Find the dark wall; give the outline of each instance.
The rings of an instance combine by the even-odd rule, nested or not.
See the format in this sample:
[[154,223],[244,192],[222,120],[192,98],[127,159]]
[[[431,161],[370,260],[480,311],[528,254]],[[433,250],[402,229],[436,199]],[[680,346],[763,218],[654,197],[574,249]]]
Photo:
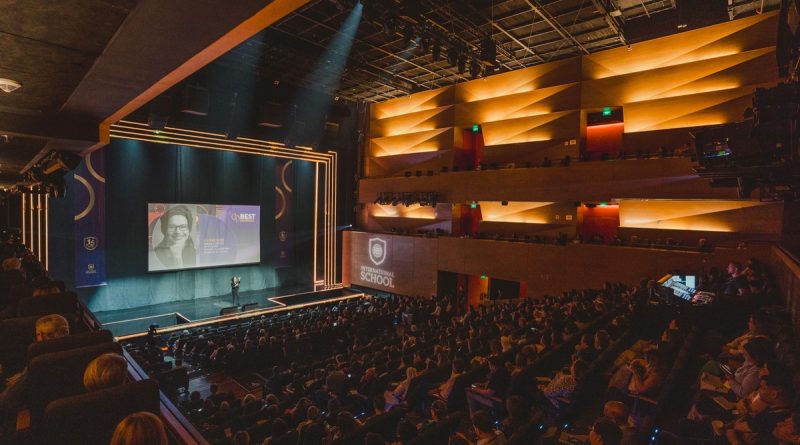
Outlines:
[[[229,152],[115,139],[105,150],[106,159],[107,247],[107,286],[81,289],[79,293],[93,311],[113,310],[174,301],[222,295],[230,292],[229,279],[234,274],[242,277],[241,291],[269,289],[279,295],[284,288],[293,292],[311,289],[314,166],[306,161],[294,161],[294,248],[291,267],[277,270],[271,265],[276,254],[275,211],[275,187],[277,159]],[[156,202],[260,205],[262,218],[261,237],[261,264],[256,265],[151,273],[147,273],[147,204]],[[72,236],[72,218],[71,191],[51,209],[51,227],[62,226],[65,230],[57,229],[51,234],[60,238]],[[51,267],[55,275],[72,283],[73,255],[71,241],[53,245],[52,256],[59,259],[59,267]]]

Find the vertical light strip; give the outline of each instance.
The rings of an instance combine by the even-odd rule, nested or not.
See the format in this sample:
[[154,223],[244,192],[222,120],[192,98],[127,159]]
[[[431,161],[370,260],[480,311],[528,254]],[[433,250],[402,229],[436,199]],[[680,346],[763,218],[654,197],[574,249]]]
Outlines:
[[22,243],[25,244],[26,242],[26,219],[25,215],[26,199],[26,194],[22,192],[21,197],[21,205],[22,227]]
[[315,176],[314,199],[314,209],[313,216],[314,220],[313,227],[313,244],[313,288],[316,292],[317,280],[317,261],[318,239],[318,221],[319,217],[318,212],[319,190],[319,173],[320,175],[319,163],[315,163]]
[[45,209],[44,207],[45,214],[44,218],[45,222],[45,250],[44,248],[45,255],[44,262],[45,266],[45,270],[49,271],[49,195],[45,195]]
[[36,210],[37,220],[37,258],[41,263],[42,257],[42,201],[41,194],[37,194],[37,206]]
[[333,151],[333,166],[334,164],[333,173],[333,181],[334,186],[333,187],[334,193],[332,197],[333,203],[333,247],[332,245],[333,255],[332,285],[340,282],[337,279],[337,268],[338,260],[337,255],[338,235],[339,231],[337,226],[338,222],[337,216],[338,206],[337,200],[338,180],[338,154]]
[[34,212],[33,214],[34,208],[33,195],[32,192],[29,196],[29,208],[30,230],[30,241],[29,248],[32,253],[35,249],[34,240],[35,233],[34,235]]

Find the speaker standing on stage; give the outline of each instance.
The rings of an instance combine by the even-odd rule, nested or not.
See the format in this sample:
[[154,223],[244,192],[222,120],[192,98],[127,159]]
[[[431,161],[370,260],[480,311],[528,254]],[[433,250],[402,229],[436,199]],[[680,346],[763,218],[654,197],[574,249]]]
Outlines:
[[237,306],[239,305],[239,293],[238,295],[240,280],[241,282],[241,278],[237,276],[233,276],[235,277],[232,277],[231,282],[232,303]]

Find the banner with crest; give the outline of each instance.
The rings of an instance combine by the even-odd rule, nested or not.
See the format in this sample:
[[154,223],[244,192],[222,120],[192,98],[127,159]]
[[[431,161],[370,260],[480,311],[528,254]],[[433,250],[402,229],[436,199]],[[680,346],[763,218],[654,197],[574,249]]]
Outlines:
[[105,168],[104,149],[87,154],[74,172],[74,211],[75,249],[75,288],[92,287],[106,284],[106,274],[105,253],[106,245],[105,222]]
[[288,161],[276,163],[276,179],[275,223],[277,243],[276,255],[273,264],[276,268],[288,267],[292,264],[291,260],[293,247],[292,224],[293,224],[292,205],[294,197],[293,194],[293,160],[286,160]]

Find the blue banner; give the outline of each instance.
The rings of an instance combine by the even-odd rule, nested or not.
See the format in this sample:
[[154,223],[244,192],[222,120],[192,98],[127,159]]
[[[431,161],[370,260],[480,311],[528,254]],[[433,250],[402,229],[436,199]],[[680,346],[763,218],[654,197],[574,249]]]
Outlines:
[[292,230],[293,218],[292,212],[293,204],[293,160],[289,160],[283,163],[279,162],[276,165],[276,178],[275,224],[277,237],[277,254],[272,264],[277,268],[290,267],[292,263],[291,255],[293,242]]
[[105,171],[104,150],[100,149],[87,155],[76,169],[74,174],[75,248],[75,288],[106,285],[105,242]]

